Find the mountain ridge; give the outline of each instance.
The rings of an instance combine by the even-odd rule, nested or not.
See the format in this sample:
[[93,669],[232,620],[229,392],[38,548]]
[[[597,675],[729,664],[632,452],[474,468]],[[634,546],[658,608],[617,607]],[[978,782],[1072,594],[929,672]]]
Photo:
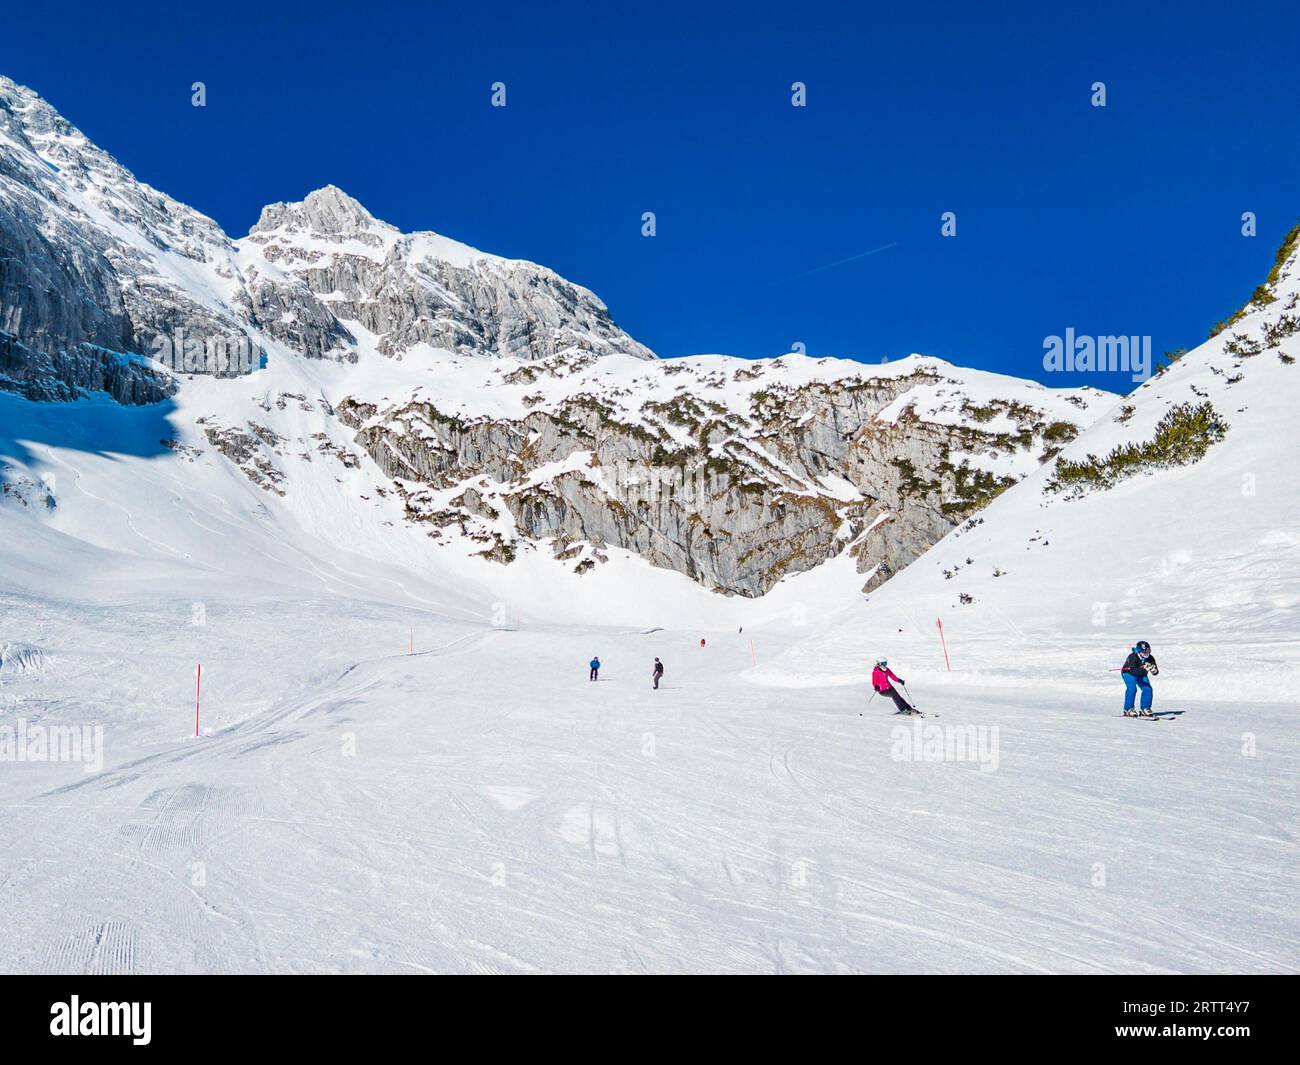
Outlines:
[[509,567],[530,553],[583,576],[625,551],[723,593],[756,596],[832,558],[848,554],[867,588],[880,584],[1087,426],[1114,398],[1093,389],[1054,389],[917,355],[882,366],[796,355],[762,361],[710,355],[664,361],[618,328],[597,296],[538,264],[491,255],[430,232],[402,233],[333,184],[265,207],[247,236],[233,241],[212,220],[141,183],[31,91],[0,80],[0,245],[14,265],[0,277],[0,387],[32,400],[65,401],[102,391],[127,404],[171,404],[173,427],[162,442],[173,460],[225,462],[284,516],[318,534],[330,524],[320,506],[295,512],[295,499],[341,491],[311,462],[323,455],[344,465],[355,499],[335,501],[374,542],[363,549],[382,557],[396,524],[472,568],[482,559]]

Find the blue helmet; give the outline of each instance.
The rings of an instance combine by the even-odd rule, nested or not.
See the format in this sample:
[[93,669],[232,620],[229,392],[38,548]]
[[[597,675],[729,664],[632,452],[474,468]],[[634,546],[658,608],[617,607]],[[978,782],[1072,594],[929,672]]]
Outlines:
[[1150,655],[1150,644],[1144,640],[1139,640],[1134,648],[1135,652],[1141,655]]

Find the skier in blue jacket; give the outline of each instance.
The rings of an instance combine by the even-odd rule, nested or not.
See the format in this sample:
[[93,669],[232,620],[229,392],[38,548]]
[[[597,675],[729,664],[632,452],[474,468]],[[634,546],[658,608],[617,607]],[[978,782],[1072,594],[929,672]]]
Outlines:
[[[1158,675],[1158,667],[1148,642],[1143,640],[1137,642],[1126,659],[1121,671],[1126,690],[1123,713],[1127,716],[1152,716],[1153,690],[1148,677]],[[1140,712],[1134,712],[1135,697],[1141,689]]]
[[593,657],[589,664],[590,672],[590,681],[598,681],[598,674],[601,664],[598,657]]

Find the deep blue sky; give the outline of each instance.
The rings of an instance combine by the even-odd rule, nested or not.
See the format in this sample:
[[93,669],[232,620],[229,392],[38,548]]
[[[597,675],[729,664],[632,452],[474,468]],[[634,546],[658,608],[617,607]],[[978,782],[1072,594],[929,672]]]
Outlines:
[[[214,217],[234,236],[244,235],[264,205],[334,182],[402,229],[432,229],[494,253],[536,260],[597,291],[626,329],[660,353],[776,354],[801,340],[810,352],[876,361],[914,351],[1058,384],[1087,383],[1128,391],[1131,381],[1044,374],[1043,338],[1071,327],[1084,334],[1152,334],[1157,351],[1196,344],[1262,280],[1282,236],[1300,217],[1300,17],[1291,5],[1250,4],[1248,17],[1182,3],[1137,14],[1124,4],[1004,5],[710,4],[393,3],[24,4],[6,0],[0,32],[0,71],[34,88],[142,179]],[[957,211],[958,237],[939,237],[939,215]],[[507,83],[507,108],[489,107],[490,84]],[[808,107],[790,107],[792,81],[808,84]],[[1243,239],[1239,217],[1256,211],[1260,236]],[[642,211],[657,212],[658,237],[640,236]],[[208,107],[190,107],[191,82],[207,84]],[[1107,83],[1108,107],[1090,106],[1091,84]],[[890,243],[887,251],[807,274],[817,268]]]

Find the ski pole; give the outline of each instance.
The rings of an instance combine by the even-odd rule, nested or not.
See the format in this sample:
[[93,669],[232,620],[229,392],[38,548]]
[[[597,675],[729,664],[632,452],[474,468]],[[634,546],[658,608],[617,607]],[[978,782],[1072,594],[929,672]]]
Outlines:
[[908,696],[909,701],[913,707],[913,709],[919,709],[911,698],[910,694],[910,690],[907,689],[905,682],[900,681],[899,683],[902,685],[905,691]]

